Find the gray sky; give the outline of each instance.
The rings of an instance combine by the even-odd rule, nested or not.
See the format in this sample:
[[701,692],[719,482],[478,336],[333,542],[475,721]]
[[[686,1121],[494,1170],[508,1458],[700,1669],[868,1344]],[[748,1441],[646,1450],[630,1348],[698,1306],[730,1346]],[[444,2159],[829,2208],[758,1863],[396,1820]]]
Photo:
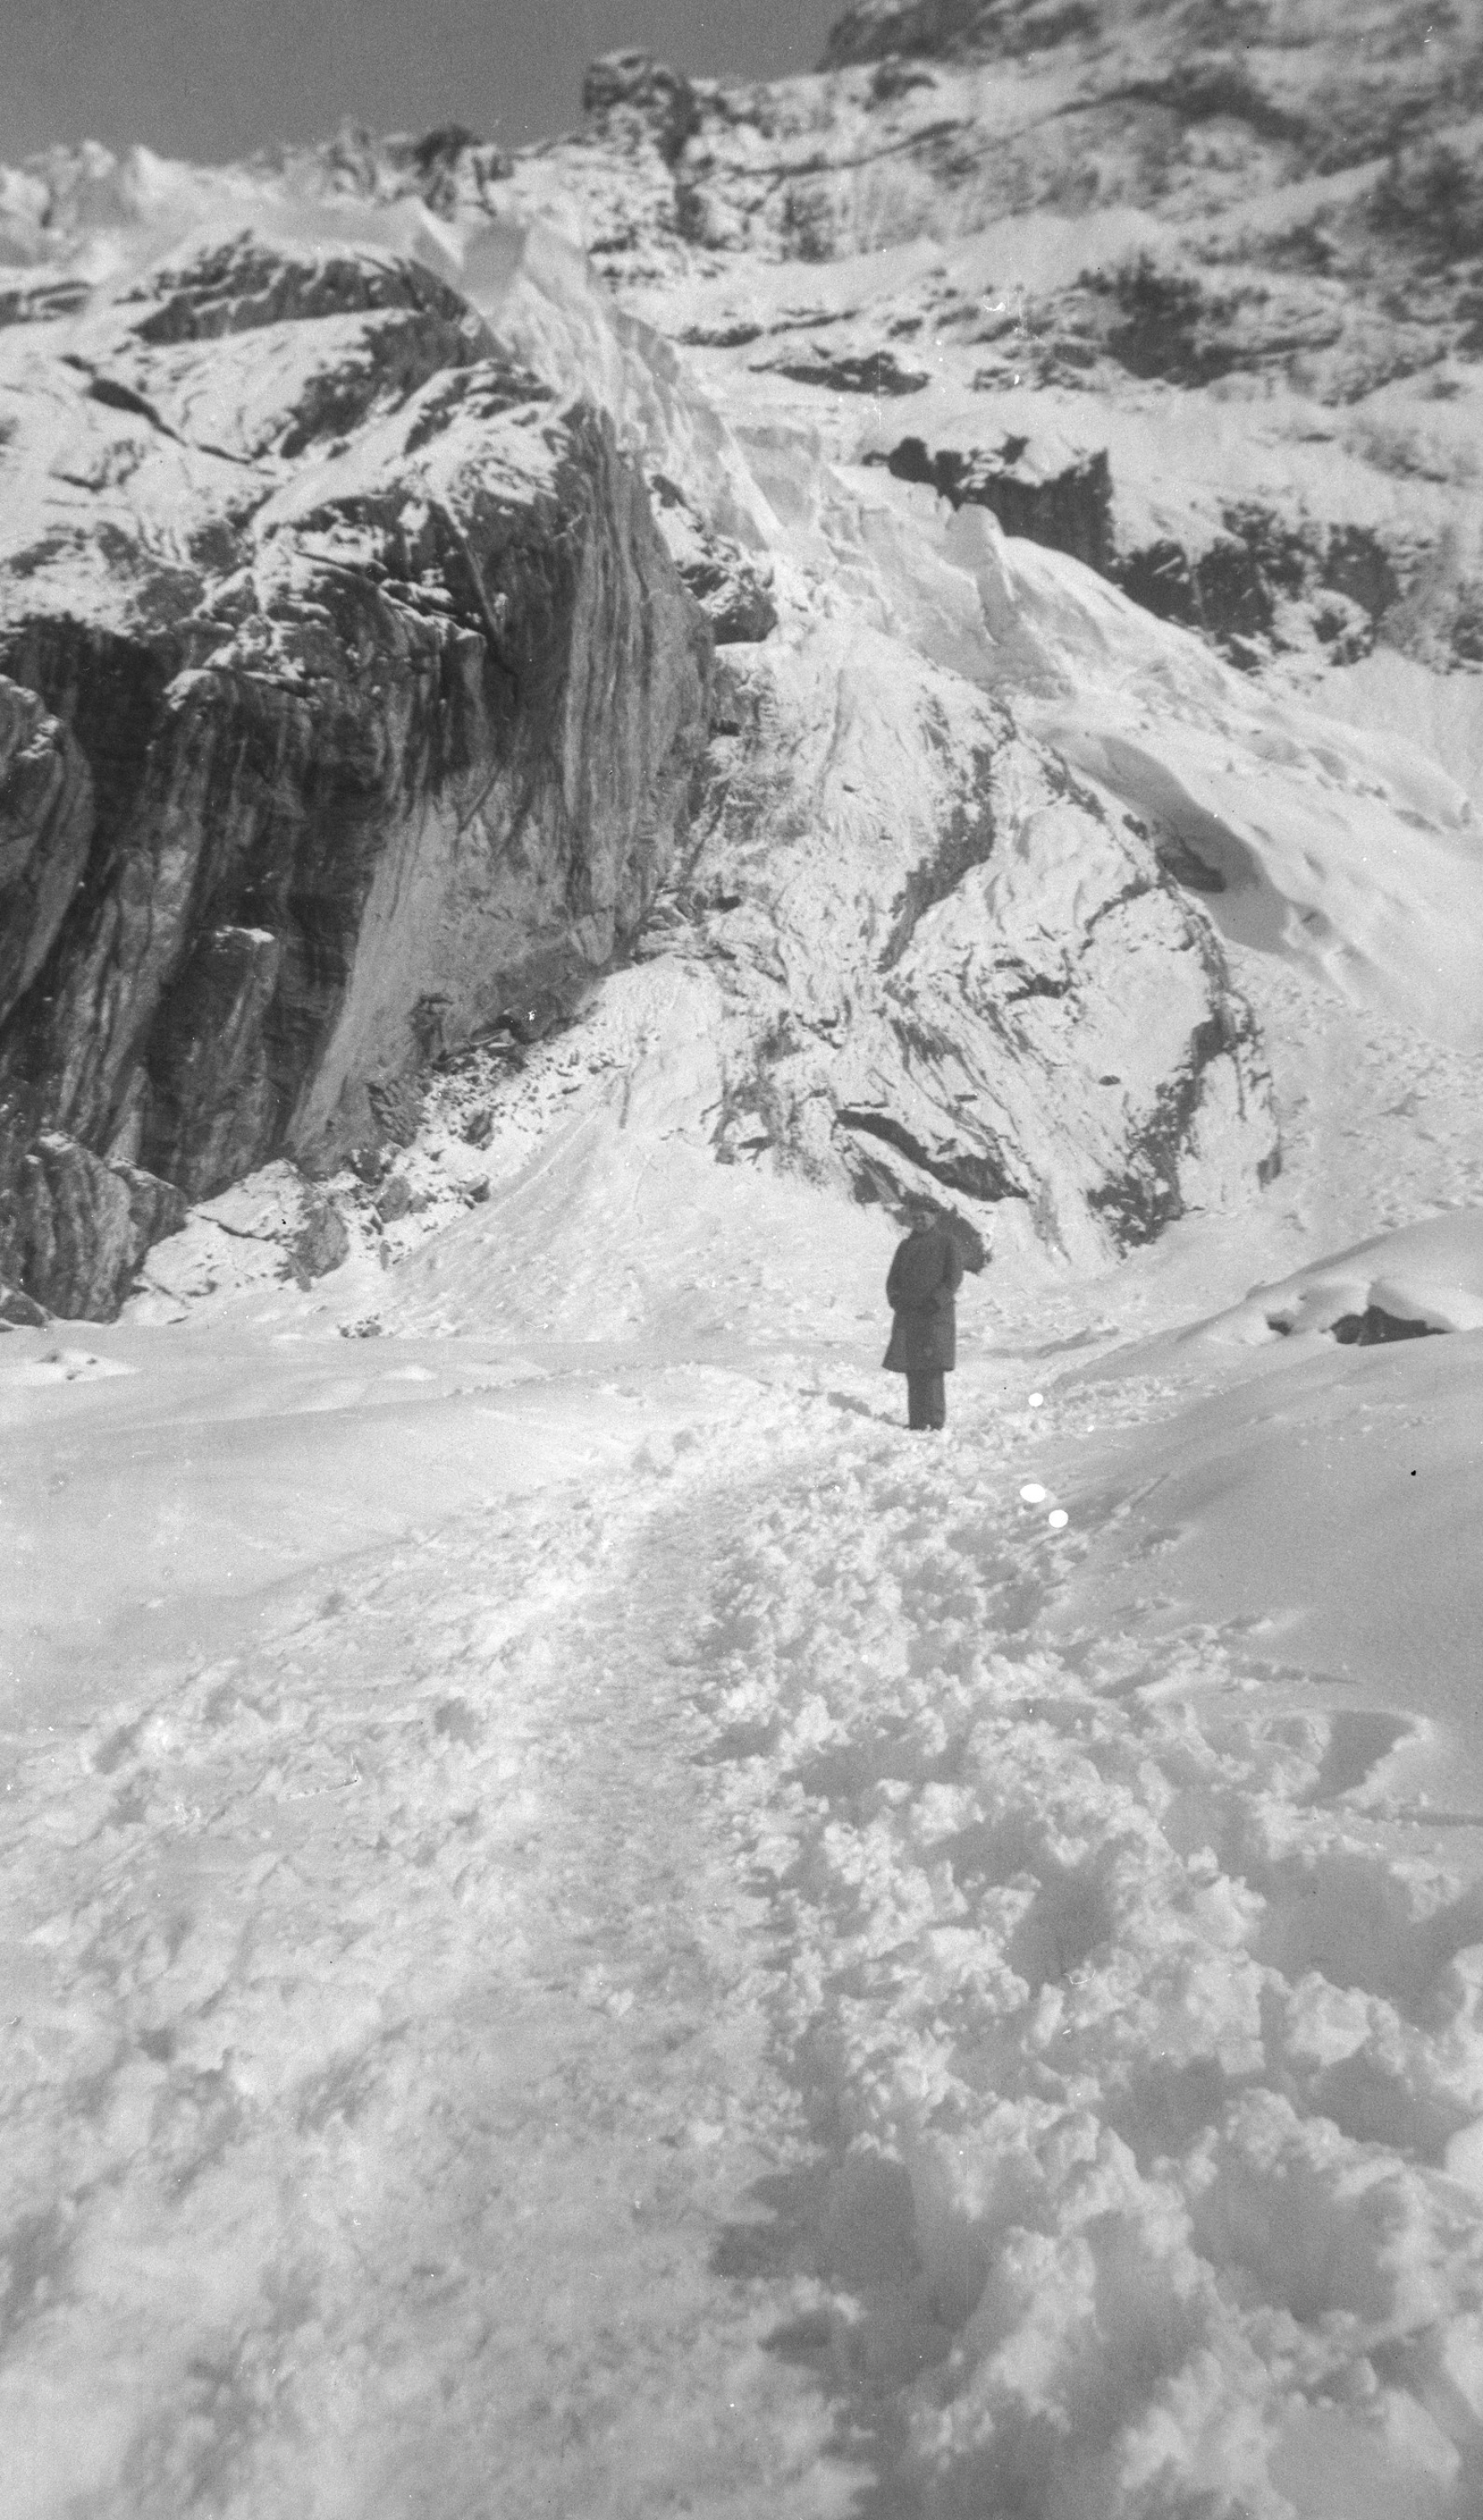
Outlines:
[[326,135],[348,113],[378,129],[414,128],[459,119],[483,136],[516,143],[567,127],[578,118],[579,77],[588,58],[624,45],[647,49],[693,72],[775,76],[812,68],[842,0],[0,0],[0,161],[13,162],[52,143],[94,137],[114,147],[138,140],[163,154],[216,161],[274,142]]

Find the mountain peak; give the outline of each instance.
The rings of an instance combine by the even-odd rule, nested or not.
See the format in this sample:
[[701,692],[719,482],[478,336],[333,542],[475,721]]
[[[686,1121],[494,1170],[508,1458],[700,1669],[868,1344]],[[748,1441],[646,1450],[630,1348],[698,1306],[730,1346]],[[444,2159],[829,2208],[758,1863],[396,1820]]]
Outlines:
[[678,158],[700,121],[698,103],[693,84],[672,67],[642,50],[619,50],[594,60],[585,73],[582,92],[583,113],[600,128],[626,114],[649,126],[663,156],[671,162]]

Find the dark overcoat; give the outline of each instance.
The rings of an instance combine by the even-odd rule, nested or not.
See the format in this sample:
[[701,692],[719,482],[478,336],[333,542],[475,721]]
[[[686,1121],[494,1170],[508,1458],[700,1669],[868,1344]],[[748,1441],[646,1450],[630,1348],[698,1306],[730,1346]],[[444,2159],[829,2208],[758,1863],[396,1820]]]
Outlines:
[[912,1233],[897,1248],[886,1281],[886,1294],[893,1311],[892,1335],[883,1363],[886,1370],[905,1373],[953,1370],[956,1359],[956,1291],[964,1275],[963,1262],[951,1234],[944,1225],[938,1224]]

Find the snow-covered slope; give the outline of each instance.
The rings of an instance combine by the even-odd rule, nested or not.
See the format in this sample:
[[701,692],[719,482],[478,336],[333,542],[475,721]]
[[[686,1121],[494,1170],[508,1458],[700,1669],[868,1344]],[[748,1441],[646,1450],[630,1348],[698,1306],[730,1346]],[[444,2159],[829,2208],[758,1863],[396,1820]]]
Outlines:
[[[525,2520],[536,2511],[798,2520],[1473,2520],[1483,2489],[1483,1741],[1477,1714],[1483,737],[1477,672],[1477,13],[864,0],[817,77],[742,90],[628,56],[594,68],[581,130],[514,160],[454,131],[209,171],[67,152],[3,180],[1,832],[10,1130],[39,1283],[112,1322],[50,1323],[0,1289],[3,1685],[0,2391],[11,2499],[27,2520]],[[947,1436],[909,1438],[879,1366],[895,1203],[925,1187],[993,1251],[965,1282]],[[367,904],[345,913],[345,817],[325,811],[317,759],[375,810]],[[119,750],[169,663],[174,749]],[[297,979],[277,1033],[252,974],[280,952]],[[168,956],[185,934],[217,982],[194,1000]],[[264,1076],[297,1095],[301,1133],[265,1123]]]
[[[1483,2048],[1476,2018],[1483,1773],[1475,1706],[1476,1359],[1466,1332],[1360,1349],[1300,1328],[1260,1348],[1209,1333],[1119,1353],[1107,1324],[970,1282],[947,1450],[921,1454],[890,1418],[867,1314],[889,1242],[876,1215],[685,1151],[601,1178],[601,1141],[578,1127],[524,1208],[520,1269],[471,1215],[383,1273],[378,1341],[336,1339],[325,1286],[251,1295],[179,1328],[13,1333],[0,1362],[10,1540],[21,1574],[2,1610],[15,1729],[4,1854],[13,2032],[0,2081],[18,2270],[3,2384],[26,2520],[87,2506],[133,2519],[192,2493],[237,2519],[401,2510],[416,2480],[443,2514],[522,2513],[555,2495],[626,2516],[668,2498],[718,2515],[893,2507],[950,2520],[1005,2493],[1072,2520],[1241,2509],[1263,2520],[1465,2520],[1479,2474]],[[1392,1237],[1387,1282],[1477,1276],[1477,1217]],[[1128,1267],[1211,1282],[1190,1222]],[[541,1274],[561,1219],[565,1270]]]

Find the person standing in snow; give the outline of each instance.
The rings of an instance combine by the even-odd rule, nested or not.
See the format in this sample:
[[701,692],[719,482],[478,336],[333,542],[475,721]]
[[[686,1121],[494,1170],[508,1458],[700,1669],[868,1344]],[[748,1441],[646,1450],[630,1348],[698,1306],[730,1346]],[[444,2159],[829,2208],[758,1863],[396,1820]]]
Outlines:
[[892,1332],[883,1370],[905,1373],[908,1387],[908,1424],[912,1430],[941,1430],[945,1423],[944,1374],[954,1368],[956,1345],[955,1297],[965,1267],[945,1219],[931,1201],[920,1196],[908,1199],[902,1213],[910,1232],[893,1256],[885,1292],[893,1313]]

